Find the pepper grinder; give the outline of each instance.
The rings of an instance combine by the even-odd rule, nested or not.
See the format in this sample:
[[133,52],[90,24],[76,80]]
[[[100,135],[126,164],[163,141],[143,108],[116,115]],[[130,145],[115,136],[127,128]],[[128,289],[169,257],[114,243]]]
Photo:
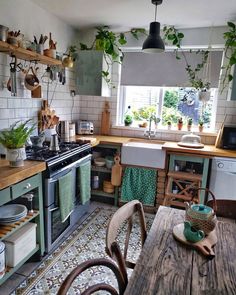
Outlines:
[[28,212],[28,213],[33,215],[34,214],[33,205],[33,200],[34,194],[32,193],[28,193],[30,194],[26,194],[22,196],[22,197],[27,199],[29,204],[29,208],[30,208]]

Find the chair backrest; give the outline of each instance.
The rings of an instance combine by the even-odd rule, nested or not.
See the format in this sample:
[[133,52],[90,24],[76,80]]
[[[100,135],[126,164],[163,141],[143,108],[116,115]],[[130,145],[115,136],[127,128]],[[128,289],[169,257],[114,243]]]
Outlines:
[[[142,204],[138,200],[134,200],[127,203],[121,207],[115,212],[110,221],[107,228],[106,237],[106,253],[113,259],[117,262],[126,283],[128,283],[128,279],[126,267],[134,268],[135,264],[131,262],[127,261],[127,255],[129,243],[130,234],[132,230],[133,222],[132,218],[137,211],[139,218],[141,233],[141,241],[143,246],[147,235],[145,218]],[[124,253],[122,254],[120,247],[116,240],[120,226],[126,221],[128,221],[128,225],[127,232],[124,244]]]
[[[217,207],[216,211],[216,215],[222,217],[231,218],[236,219],[236,200],[218,199],[216,199],[216,207]],[[213,207],[213,200],[211,200],[207,202],[207,204],[208,206]]]
[[118,293],[114,287],[105,283],[100,283],[90,286],[84,291],[79,294],[84,295],[89,295],[101,290],[106,291],[113,295],[123,295],[127,285],[124,281],[123,277],[119,269],[114,262],[105,258],[99,258],[95,259],[92,259],[82,263],[75,268],[66,278],[63,282],[58,291],[57,295],[65,295],[78,275],[89,268],[95,266],[105,266],[111,269],[115,275],[118,283],[119,293]]

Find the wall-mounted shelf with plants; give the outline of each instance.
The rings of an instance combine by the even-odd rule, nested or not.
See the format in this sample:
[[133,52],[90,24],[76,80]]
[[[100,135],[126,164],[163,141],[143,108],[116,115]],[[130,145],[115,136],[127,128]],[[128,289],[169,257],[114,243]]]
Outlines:
[[28,61],[36,61],[42,64],[49,65],[49,66],[53,65],[55,66],[60,65],[58,66],[62,65],[62,62],[59,60],[39,54],[33,51],[32,51],[19,47],[6,43],[8,42],[0,41],[0,52],[6,53],[7,54],[11,56],[15,56],[17,58],[22,59]]

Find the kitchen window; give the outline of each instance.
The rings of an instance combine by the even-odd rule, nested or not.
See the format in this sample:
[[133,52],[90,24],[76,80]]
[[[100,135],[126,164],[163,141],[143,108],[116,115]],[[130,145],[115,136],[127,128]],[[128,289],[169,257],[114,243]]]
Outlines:
[[[183,59],[177,60],[174,51],[166,52],[162,54],[145,54],[141,52],[126,52],[122,63],[121,74],[118,123],[120,125],[124,125],[124,117],[129,105],[134,113],[134,120],[131,127],[138,127],[141,120],[146,119],[142,115],[151,110],[161,120],[158,127],[165,126],[169,120],[174,127],[177,123],[177,117],[183,117],[185,125],[190,117],[193,121],[193,125],[197,126],[199,119],[204,120],[204,128],[213,131],[215,126],[216,104],[222,59],[222,50],[214,50],[210,52],[211,62],[209,65],[209,75],[208,80],[212,88],[210,90],[211,93],[209,101],[203,102],[198,99],[198,93],[195,89],[190,87],[188,76],[185,69],[186,65]],[[186,52],[187,58],[191,65],[195,65],[199,63],[199,56]]]
[[131,111],[133,115],[133,120],[132,127],[139,127],[143,122],[147,121],[151,113],[155,113],[155,116],[160,119],[158,126],[167,126],[168,121],[170,121],[174,127],[177,124],[178,118],[182,117],[185,124],[190,117],[193,121],[193,125],[197,126],[200,119],[202,119],[204,123],[204,127],[210,130],[214,130],[217,88],[212,88],[210,92],[211,92],[210,100],[206,102],[199,101],[197,92],[194,88],[166,87],[140,86],[121,86],[120,97],[120,104],[119,125],[124,125],[124,117],[129,105],[131,107]]

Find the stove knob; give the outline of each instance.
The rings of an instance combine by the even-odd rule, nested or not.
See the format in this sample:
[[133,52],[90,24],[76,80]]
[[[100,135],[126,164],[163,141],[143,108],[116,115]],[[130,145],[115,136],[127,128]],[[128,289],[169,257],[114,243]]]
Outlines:
[[217,164],[218,168],[223,168],[224,166],[225,165],[221,162],[220,162]]

